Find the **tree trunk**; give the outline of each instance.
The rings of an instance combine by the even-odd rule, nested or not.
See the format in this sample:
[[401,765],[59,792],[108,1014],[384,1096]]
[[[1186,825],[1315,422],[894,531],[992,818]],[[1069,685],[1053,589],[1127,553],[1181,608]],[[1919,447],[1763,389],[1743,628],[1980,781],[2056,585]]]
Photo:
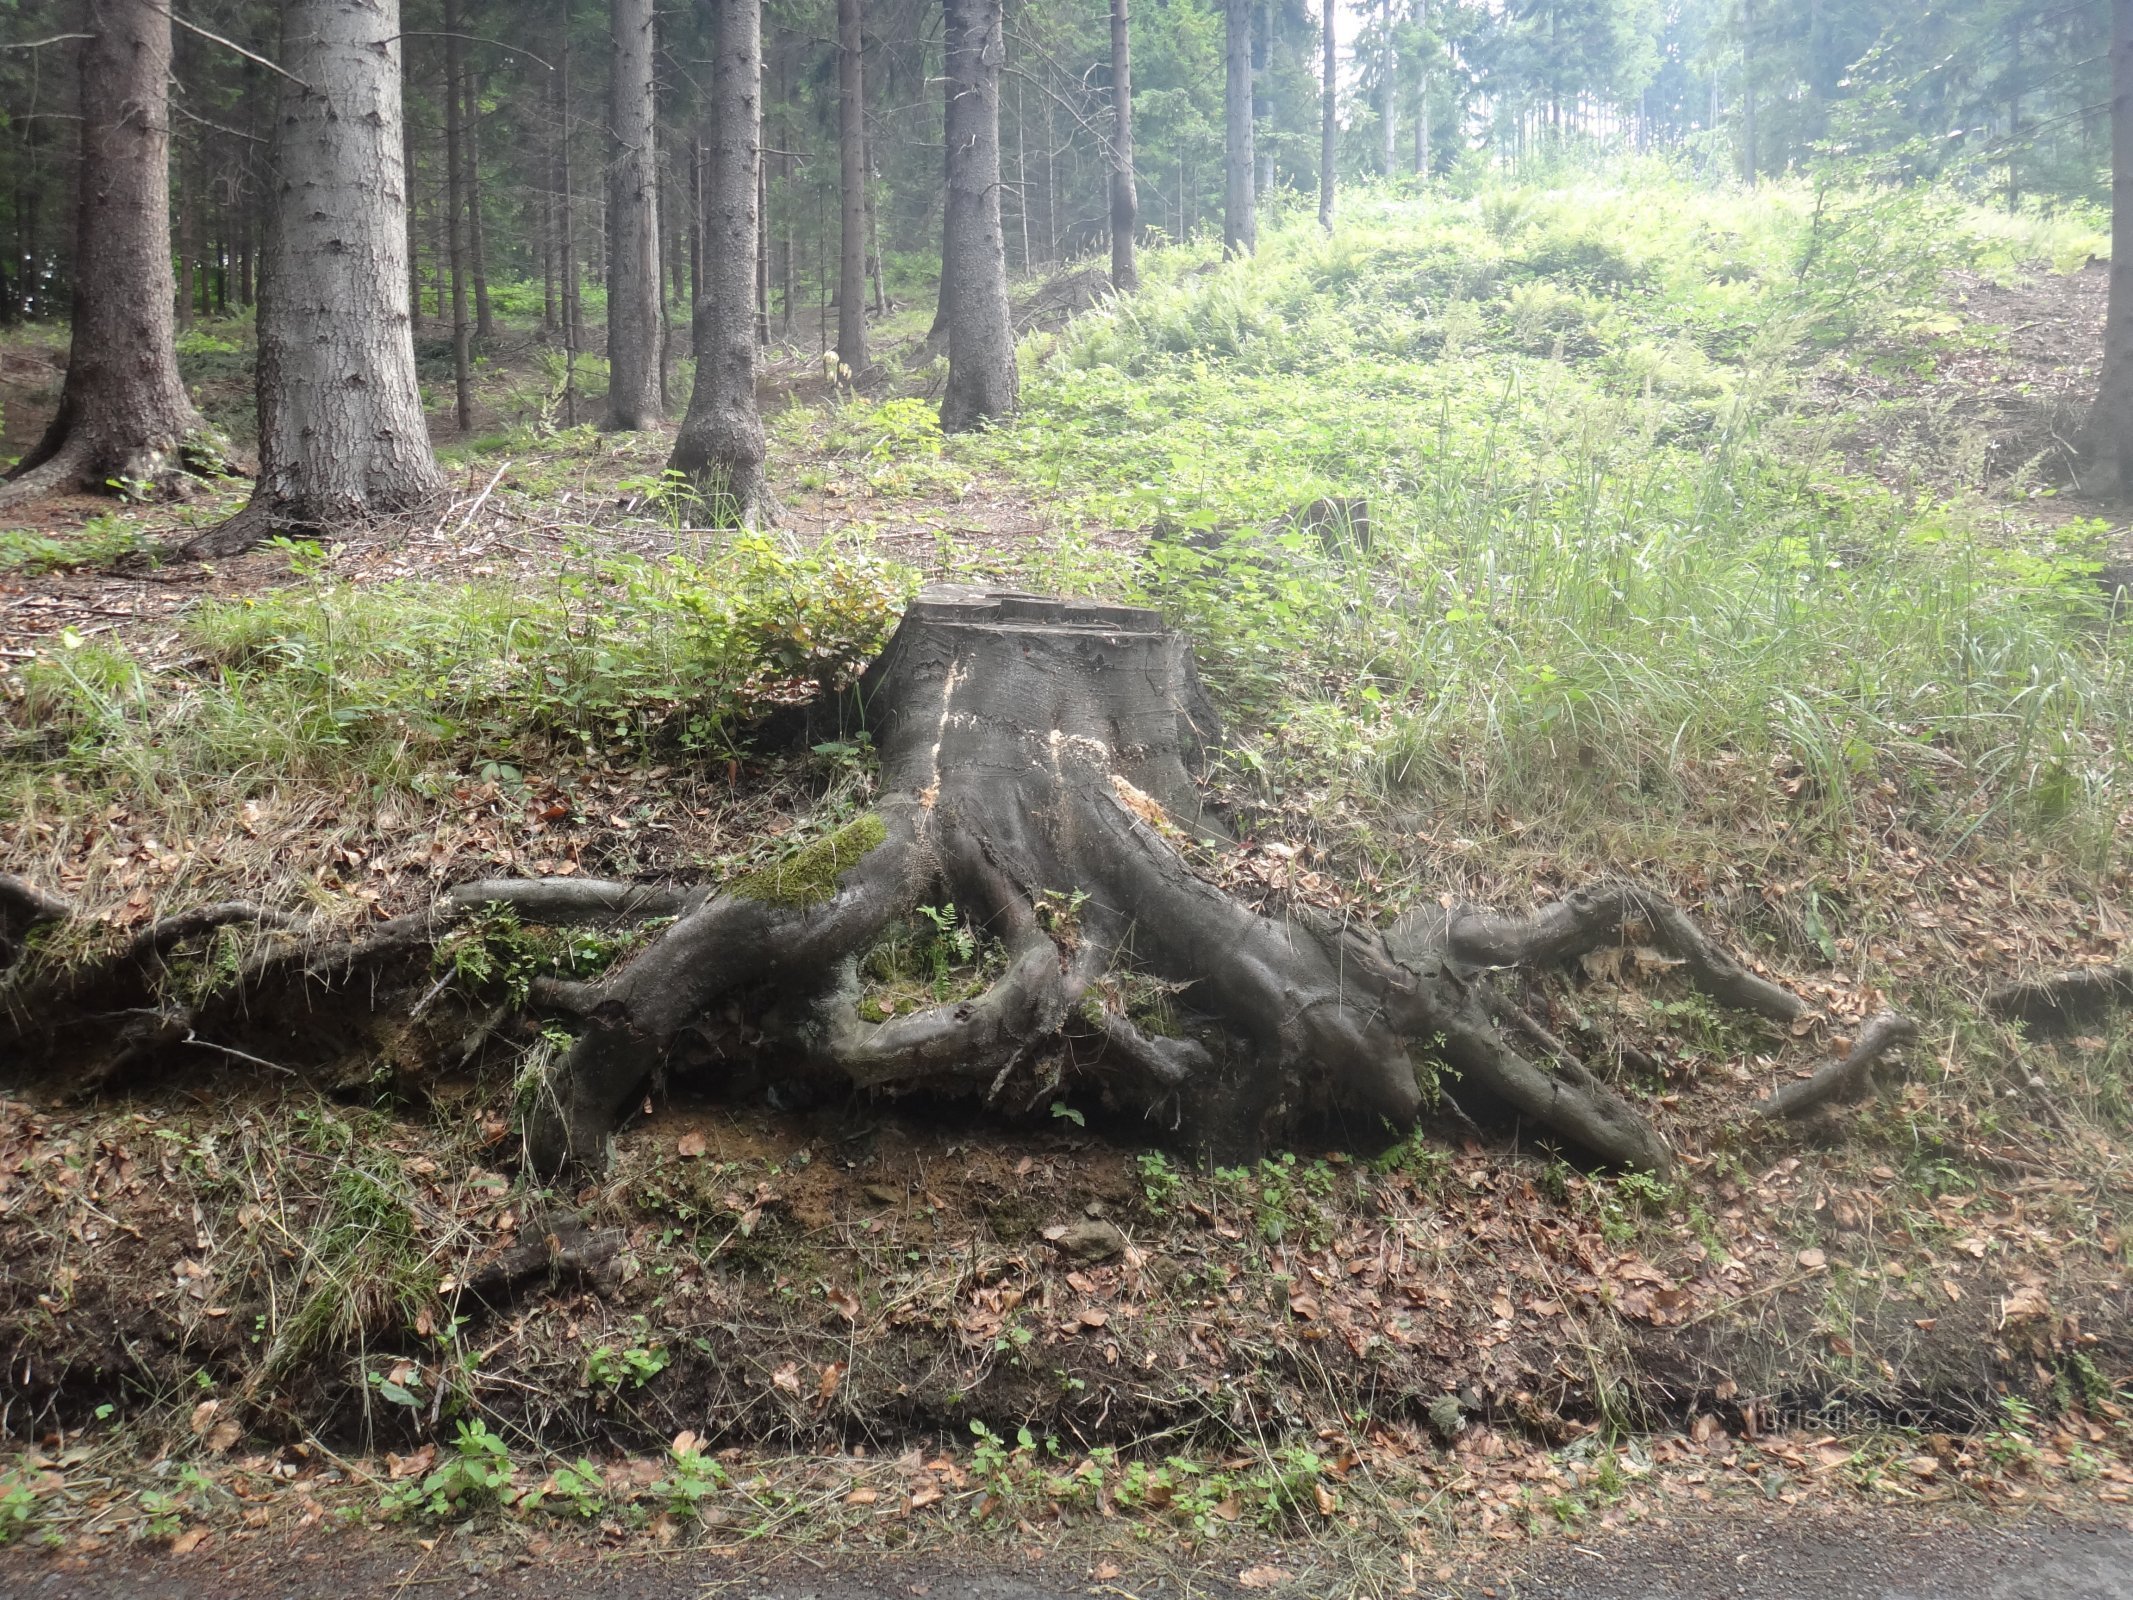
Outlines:
[[1754,0],[1742,0],[1743,132],[1742,162],[1745,181],[1752,187],[1759,180],[1759,167],[1757,101],[1756,13]]
[[444,0],[443,19],[446,62],[443,100],[446,119],[446,236],[451,288],[452,335],[455,389],[455,427],[463,436],[472,428],[471,337],[468,301],[463,154],[463,101],[464,51],[457,0]]
[[1256,242],[1252,100],[1251,44],[1253,0],[1224,0],[1225,34],[1225,175],[1224,242],[1227,255],[1251,253]]
[[260,475],[247,510],[194,543],[196,554],[226,555],[276,531],[344,529],[436,501],[445,487],[429,445],[415,371],[404,256],[405,173],[401,161],[400,10],[398,0],[285,0],[279,61],[296,81],[282,80],[269,167],[278,182],[267,215],[258,324]]
[[183,147],[179,147],[173,160],[179,176],[179,222],[176,245],[177,263],[176,320],[179,329],[190,329],[196,321],[195,299],[196,239],[198,204],[194,188],[194,168]]
[[1387,179],[1395,175],[1397,156],[1397,114],[1398,64],[1393,32],[1393,15],[1392,0],[1383,0],[1381,15],[1383,30],[1383,56],[1381,64],[1381,171]]
[[863,0],[837,0],[840,194],[841,198],[837,352],[841,379],[848,388],[862,382],[868,367],[866,313],[867,189],[863,47]]
[[2112,247],[2103,368],[2098,396],[2087,423],[2083,443],[2089,482],[2099,493],[2133,495],[2133,0],[2112,0],[2113,29],[2111,42],[2113,187]]
[[713,516],[721,523],[752,522],[763,509],[766,443],[756,395],[757,349],[753,300],[757,274],[758,189],[761,130],[761,0],[708,0],[713,13],[712,142],[706,188],[708,234],[707,291],[700,309],[705,334],[689,406],[669,465],[711,499]]
[[943,0],[945,60],[943,74],[942,270],[938,287],[936,313],[928,335],[929,342],[945,338],[953,321],[955,279],[947,264],[951,243],[956,235],[955,210],[959,201],[955,183],[957,151],[961,136],[957,125],[961,100],[953,73],[958,51],[957,35],[960,24],[960,12],[947,0]]
[[0,485],[0,505],[74,487],[102,491],[113,482],[170,489],[183,485],[190,453],[212,454],[178,372],[175,351],[175,291],[170,243],[168,87],[172,52],[171,15],[157,0],[89,0],[85,7],[79,73],[81,148],[70,355],[58,409],[42,438]]
[[1337,152],[1337,90],[1336,0],[1321,0],[1322,35],[1321,134],[1318,201],[1319,223],[1329,233],[1334,226]]
[[955,137],[950,147],[947,247],[944,253],[944,276],[950,279],[949,372],[940,409],[943,431],[965,431],[1012,415],[1017,405],[1017,374],[1006,278],[1001,209],[999,86],[1005,58],[1003,0],[944,0],[950,46],[947,80],[957,108],[951,119]]
[[1415,173],[1425,180],[1430,176],[1431,107],[1430,102],[1432,50],[1427,35],[1429,11],[1428,0],[1417,0],[1417,20],[1425,35],[1420,45],[1418,65],[1418,97],[1415,130]]
[[660,309],[653,0],[610,0],[612,62],[610,89],[607,226],[608,258],[607,336],[610,373],[606,427],[618,430],[649,430],[661,420],[658,396]]
[[1255,198],[1269,196],[1273,190],[1275,178],[1272,140],[1266,136],[1270,132],[1273,113],[1272,84],[1275,13],[1273,0],[1260,0],[1254,43],[1254,111],[1256,163]]
[[558,71],[558,124],[560,292],[564,334],[565,364],[563,403],[565,425],[577,425],[576,358],[583,344],[582,309],[574,207],[574,176],[571,149],[571,75],[570,0],[561,0],[561,34]]
[[494,323],[488,282],[483,197],[480,131],[482,118],[479,75],[469,69],[464,75],[465,97],[464,117],[467,146],[466,182],[470,264],[474,304],[474,329],[476,337],[486,343],[494,338]]
[[1138,199],[1134,163],[1133,124],[1128,0],[1110,0],[1110,28],[1112,79],[1113,145],[1110,176],[1111,274],[1114,291],[1124,294],[1139,288],[1137,262]]

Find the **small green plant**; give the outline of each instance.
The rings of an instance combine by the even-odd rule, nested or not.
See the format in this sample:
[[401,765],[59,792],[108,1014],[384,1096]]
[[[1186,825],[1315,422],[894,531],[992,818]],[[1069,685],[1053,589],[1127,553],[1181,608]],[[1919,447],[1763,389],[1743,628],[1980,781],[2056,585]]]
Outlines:
[[619,1348],[604,1345],[587,1352],[585,1382],[590,1389],[611,1392],[627,1387],[641,1389],[668,1366],[671,1357],[662,1346],[634,1346]]
[[650,1495],[665,1502],[672,1514],[694,1518],[700,1514],[703,1505],[729,1483],[728,1475],[718,1462],[704,1454],[692,1436],[685,1433],[670,1451],[670,1465],[667,1474],[650,1486]]
[[1136,1159],[1143,1195],[1151,1212],[1161,1216],[1175,1204],[1183,1185],[1182,1178],[1162,1151],[1143,1151]]
[[582,1457],[576,1463],[558,1466],[541,1492],[541,1502],[559,1501],[574,1515],[586,1521],[602,1515],[608,1504],[604,1477],[596,1465]]
[[381,1498],[381,1508],[389,1517],[419,1514],[440,1518],[514,1503],[518,1497],[513,1485],[515,1470],[506,1441],[489,1431],[480,1419],[459,1422],[451,1449],[424,1478],[388,1488]]
[[0,1476],[0,1545],[5,1545],[25,1536],[34,1526],[40,1517],[40,1498],[32,1481],[24,1475],[9,1473]]

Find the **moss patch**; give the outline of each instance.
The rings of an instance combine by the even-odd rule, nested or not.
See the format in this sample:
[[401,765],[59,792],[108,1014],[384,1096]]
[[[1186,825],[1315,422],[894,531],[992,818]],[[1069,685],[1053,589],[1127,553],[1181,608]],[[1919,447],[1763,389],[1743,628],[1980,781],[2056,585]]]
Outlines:
[[839,877],[886,840],[886,827],[878,816],[868,813],[777,862],[742,878],[730,892],[741,898],[783,907],[803,907],[824,902],[835,896]]

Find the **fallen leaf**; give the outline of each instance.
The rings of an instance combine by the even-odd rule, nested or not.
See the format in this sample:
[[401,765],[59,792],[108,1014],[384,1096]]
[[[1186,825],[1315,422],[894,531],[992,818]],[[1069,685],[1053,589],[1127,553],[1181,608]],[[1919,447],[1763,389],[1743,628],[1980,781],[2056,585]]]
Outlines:
[[698,1158],[706,1155],[708,1146],[705,1135],[700,1131],[692,1131],[683,1135],[677,1142],[676,1154],[685,1158]]
[[170,1545],[171,1554],[181,1556],[190,1554],[202,1544],[209,1536],[209,1530],[202,1528],[195,1528],[182,1533],[173,1539]]
[[1807,1248],[1798,1252],[1796,1259],[1801,1267],[1810,1271],[1819,1270],[1826,1264],[1826,1253],[1818,1248]]
[[817,1405],[826,1406],[837,1390],[846,1370],[844,1363],[833,1362],[823,1368],[819,1380],[817,1394]]
[[796,1361],[788,1361],[773,1372],[771,1382],[776,1389],[796,1396],[802,1392],[802,1386],[798,1373],[798,1365]]
[[927,1483],[912,1491],[909,1497],[907,1509],[916,1511],[940,1502],[943,1498],[943,1491],[937,1484]]
[[878,1490],[870,1487],[860,1487],[852,1490],[844,1499],[847,1505],[864,1506],[875,1504],[879,1498]]
[[1277,1588],[1291,1581],[1291,1574],[1283,1569],[1268,1565],[1245,1568],[1238,1575],[1238,1585],[1249,1589],[1262,1590]]

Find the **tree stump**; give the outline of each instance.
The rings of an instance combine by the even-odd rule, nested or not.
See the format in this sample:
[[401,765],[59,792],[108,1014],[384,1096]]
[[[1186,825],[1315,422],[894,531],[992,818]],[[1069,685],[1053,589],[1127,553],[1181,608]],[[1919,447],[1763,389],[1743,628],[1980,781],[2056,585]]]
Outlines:
[[[71,1064],[76,1083],[92,1085],[184,1045],[256,1061],[215,1035],[274,1013],[277,985],[296,1016],[325,988],[383,1015],[399,1002],[379,970],[397,959],[436,997],[427,953],[463,916],[495,904],[547,925],[675,919],[597,982],[535,980],[526,1004],[570,1023],[571,1044],[539,1053],[520,1078],[526,1158],[542,1173],[602,1165],[615,1125],[669,1060],[697,1057],[784,1102],[821,1092],[961,1096],[1014,1115],[1077,1099],[1147,1119],[1156,1136],[1236,1159],[1309,1128],[1358,1150],[1383,1146],[1448,1099],[1469,1113],[1492,1109],[1603,1162],[1664,1173],[1672,1159],[1656,1128],[1493,981],[1504,970],[1553,966],[1630,937],[1670,952],[1691,984],[1801,1035],[1819,1020],[1802,999],[1736,963],[1667,898],[1634,883],[1599,884],[1523,917],[1461,907],[1380,930],[1297,904],[1267,916],[1194,869],[1228,847],[1194,780],[1217,726],[1187,643],[1146,608],[939,587],[920,595],[857,688],[856,709],[881,753],[880,791],[871,810],[775,863],[720,886],[678,889],[577,879],[489,880],[457,887],[428,908],[329,942],[274,909],[232,901],[165,915],[117,951],[52,975],[22,961],[0,975],[0,1013],[20,1040],[79,1041],[97,1019],[127,1019],[96,1060]],[[965,993],[868,1003],[865,976],[923,915],[949,920],[981,960],[962,971]],[[1880,1056],[1916,1037],[1908,1021],[1887,1013],[1861,1027],[1849,1056],[1763,1102],[1762,1115],[1791,1118],[1863,1091]],[[177,946],[235,924],[266,936],[234,983],[204,1002],[176,1002],[157,979]],[[6,937],[73,912],[29,885],[0,878]],[[508,1007],[494,1007],[467,1050],[498,1034]]]

